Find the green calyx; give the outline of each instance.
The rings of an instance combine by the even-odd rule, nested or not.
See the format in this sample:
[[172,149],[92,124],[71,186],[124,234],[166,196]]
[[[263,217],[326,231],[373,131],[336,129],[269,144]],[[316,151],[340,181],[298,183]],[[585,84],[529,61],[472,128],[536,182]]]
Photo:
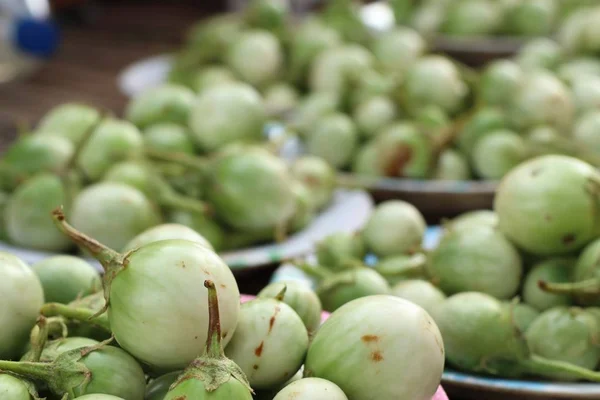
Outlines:
[[92,378],[92,373],[82,360],[90,353],[100,349],[113,340],[112,338],[104,342],[98,343],[97,345],[75,349],[60,354],[51,362],[31,362],[27,361],[17,362],[0,360],[0,371],[6,371],[35,380],[45,382],[50,390],[57,395],[68,395],[75,398],[77,394],[84,393]]
[[204,354],[193,361],[187,369],[180,375],[175,383],[171,386],[170,392],[187,381],[192,380],[200,381],[207,392],[214,392],[232,379],[236,380],[251,393],[253,392],[244,373],[237,364],[225,356],[221,341],[222,337],[221,333],[219,307],[216,286],[211,280],[205,280],[204,285],[208,290],[209,326],[206,347]]

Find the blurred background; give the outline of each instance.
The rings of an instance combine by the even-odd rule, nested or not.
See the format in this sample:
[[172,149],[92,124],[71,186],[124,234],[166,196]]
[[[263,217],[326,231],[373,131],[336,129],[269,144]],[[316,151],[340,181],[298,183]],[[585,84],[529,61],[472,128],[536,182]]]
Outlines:
[[[232,5],[223,0],[173,0],[168,2],[149,0],[53,0],[48,3],[60,30],[59,45],[54,55],[31,75],[0,85],[0,145],[4,148],[14,137],[19,125],[35,123],[48,109],[62,102],[74,101],[94,104],[102,108],[119,112],[126,105],[126,98],[118,89],[115,78],[126,65],[142,58],[169,51],[180,45],[185,31],[200,18],[226,9]],[[4,12],[13,7],[22,7],[28,3],[35,8],[44,7],[45,1],[39,1],[36,7],[35,0],[27,2],[11,0],[3,3]]]

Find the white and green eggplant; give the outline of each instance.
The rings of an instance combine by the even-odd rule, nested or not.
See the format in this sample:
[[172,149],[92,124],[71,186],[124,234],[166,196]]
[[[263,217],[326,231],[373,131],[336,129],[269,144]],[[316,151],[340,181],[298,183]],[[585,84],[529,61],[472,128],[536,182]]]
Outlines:
[[65,234],[99,260],[106,272],[104,276],[104,290],[110,327],[120,346],[153,369],[168,372],[185,368],[202,350],[206,341],[208,319],[207,298],[203,283],[208,277],[220,288],[219,297],[222,311],[221,322],[224,344],[230,341],[237,323],[240,296],[236,281],[231,271],[219,256],[205,246],[186,240],[167,240],[152,243],[124,254],[120,254],[78,231],[67,222],[61,210],[57,209],[54,214],[55,222]]
[[21,376],[44,382],[53,394],[60,396],[78,397],[88,394],[106,394],[133,400],[143,400],[145,388],[145,377],[142,368],[134,358],[122,349],[108,345],[104,342],[95,345],[77,348],[60,353],[50,362],[8,361],[0,361],[0,369]]
[[342,390],[335,384],[324,379],[318,378],[306,378],[293,382],[279,391],[273,400],[348,400],[348,399]]
[[193,399],[198,400],[218,399],[229,400],[252,400],[252,391],[242,370],[236,363],[226,357],[223,351],[219,307],[219,302],[215,285],[212,281],[206,280],[204,284],[208,291],[208,307],[209,319],[206,346],[202,355],[194,360],[179,376],[171,386],[163,400]]
[[300,282],[287,281],[283,282],[271,283],[261,290],[258,295],[259,298],[273,298],[278,299],[283,290],[284,295],[280,300],[290,306],[298,315],[302,320],[308,332],[311,333],[316,331],[320,325],[321,321],[322,306],[318,296],[307,284]]
[[322,378],[330,381],[337,385],[349,399],[358,400],[429,400],[436,392],[441,379],[444,366],[444,345],[439,331],[434,321],[421,307],[400,298],[384,295],[378,295],[355,300],[336,310],[317,332],[310,345],[305,364],[305,376]]
[[230,343],[225,349],[225,354],[241,367],[246,375],[250,384],[253,388],[260,389],[275,387],[290,379],[300,368],[308,348],[309,339],[307,330],[302,320],[292,308],[280,300],[268,298],[259,298],[243,304],[241,307],[239,321],[234,335]]
[[35,323],[40,308],[45,300],[42,286],[38,278],[28,265],[12,254],[0,252],[0,293],[2,293],[2,305],[3,311],[0,315],[0,337],[0,359],[9,360],[20,356],[29,338],[28,334]]

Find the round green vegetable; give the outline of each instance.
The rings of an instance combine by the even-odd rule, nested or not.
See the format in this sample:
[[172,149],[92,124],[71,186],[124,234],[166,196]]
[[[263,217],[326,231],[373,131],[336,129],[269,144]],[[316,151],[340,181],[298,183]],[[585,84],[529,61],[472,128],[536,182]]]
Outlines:
[[349,400],[344,393],[338,386],[331,382],[320,378],[305,378],[294,382],[285,387],[279,392],[277,394],[273,400]]
[[[544,312],[531,324],[526,333],[527,342],[532,353],[549,359],[568,362],[593,371],[600,361],[600,347],[597,342],[597,338],[600,333],[600,323],[594,315],[579,308],[555,307]],[[569,374],[557,374],[558,379],[569,379]]]
[[384,295],[367,297],[350,302],[334,312],[318,331],[311,343],[305,363],[305,375],[329,380],[339,386],[348,398],[355,400],[366,400],[376,398],[382,400],[429,400],[435,393],[440,381],[444,366],[444,347],[440,333],[435,323],[422,308],[402,299]]
[[[390,290],[389,284],[378,272],[370,268],[364,267],[358,267],[337,273],[323,274],[316,290],[325,310],[332,312],[353,300],[363,297],[374,295],[388,294]],[[305,272],[310,273],[311,271],[305,268]]]
[[488,294],[501,299],[511,299],[517,292],[523,272],[521,259],[517,250],[506,237],[495,228],[484,225],[478,226],[471,225],[470,229],[456,229],[449,228],[429,257],[428,270],[445,293],[452,294],[463,292],[476,291]]
[[303,321],[305,326],[309,333],[315,332],[320,327],[322,307],[321,303],[315,292],[310,289],[310,287],[303,283],[289,281],[291,282],[282,282],[272,283],[268,285],[259,292],[258,297],[265,298],[277,298],[285,288],[284,296],[281,300],[293,309]]
[[354,233],[338,232],[328,236],[316,244],[316,252],[318,263],[322,266],[332,270],[341,270],[349,268],[356,264],[361,264],[366,252],[365,244],[361,235]]
[[459,71],[455,65],[448,59],[441,56],[433,55],[429,55],[421,58],[410,68],[404,81],[402,99],[404,104],[413,115],[423,107],[432,106],[437,106],[449,114],[454,114],[462,109],[468,92],[468,87],[462,79]]
[[258,389],[276,386],[283,383],[296,373],[302,364],[308,347],[308,333],[302,320],[291,307],[279,300],[266,298],[259,298],[243,304],[240,310],[240,316],[235,333],[225,352],[230,359],[237,363],[246,375],[251,386]]
[[437,180],[447,180],[456,181],[469,180],[471,177],[471,171],[466,157],[456,150],[450,149],[446,149],[440,154],[435,172],[434,173],[433,178]]
[[[500,230],[519,247],[534,254],[546,256],[565,254],[581,248],[598,235],[598,225],[595,219],[599,212],[600,202],[597,189],[600,181],[600,176],[594,168],[582,161],[565,156],[549,155],[527,161],[511,171],[503,180],[497,190],[494,203],[494,208],[498,216]],[[569,204],[568,209],[563,206]]]
[[8,253],[0,252],[0,290],[2,297],[3,311],[0,315],[0,324],[4,327],[0,331],[0,359],[12,359],[18,357],[22,352],[29,338],[28,333],[35,323],[40,308],[44,301],[44,295],[41,283],[30,267],[18,258]]
[[435,310],[434,317],[443,338],[448,362],[455,367],[468,371],[516,378],[531,375],[543,377],[556,377],[557,373],[571,378],[595,381],[600,380],[600,374],[563,361],[551,360],[531,353],[526,342],[512,316],[514,305],[505,304],[486,294],[474,292],[467,292],[454,295],[446,300]]
[[126,118],[142,129],[155,124],[169,122],[184,125],[186,124],[190,113],[195,96],[193,91],[185,87],[169,83],[148,89],[135,97],[128,105],[125,111]]
[[539,288],[539,281],[551,283],[567,283],[572,281],[572,274],[575,261],[571,259],[549,259],[535,265],[528,273],[524,281],[523,294],[523,301],[541,311],[560,306],[570,306],[573,302],[572,298],[568,295],[564,295],[548,293]]
[[539,38],[530,41],[521,48],[516,59],[517,63],[525,70],[532,70],[544,68],[552,71],[562,60],[562,49],[559,44],[552,40],[547,38]]
[[489,132],[475,144],[472,155],[475,172],[480,178],[492,180],[498,180],[519,164],[526,159],[527,151],[525,142],[521,136],[514,132],[506,130]]
[[59,396],[68,395],[72,397],[78,397],[88,394],[106,394],[133,400],[143,400],[145,388],[145,377],[142,369],[135,359],[122,349],[101,343],[93,346],[77,348],[59,354],[50,362],[22,362],[0,361],[1,369],[44,382],[53,393]]
[[5,399],[16,400],[32,400],[33,398],[30,391],[31,387],[28,383],[14,376],[7,374],[0,374],[0,396]]
[[[127,185],[110,182],[102,182],[89,186],[81,191],[75,199],[72,206],[72,218],[73,224],[76,228],[106,244],[112,248],[121,249],[136,236],[145,230],[160,223],[160,216],[154,205],[139,191]],[[61,203],[54,203],[55,208]]]
[[395,104],[388,97],[379,96],[375,96],[364,101],[358,104],[353,113],[353,118],[359,130],[363,137],[373,137],[382,131],[382,129],[391,124],[397,118],[397,112]]
[[40,121],[36,130],[36,134],[47,136],[59,136],[67,139],[76,144],[80,143],[88,133],[100,120],[100,113],[95,109],[87,105],[75,103],[66,103],[58,106],[49,111]]
[[195,149],[189,133],[183,126],[172,123],[159,123],[150,126],[145,129],[143,133],[143,139],[145,148],[153,151],[162,152],[168,152],[194,154]]
[[588,112],[598,110],[600,107],[600,77],[596,76],[582,76],[574,80],[571,86],[572,90],[573,101],[577,112],[580,114],[584,114]]
[[219,217],[234,228],[242,230],[256,230],[274,228],[285,223],[291,218],[295,210],[295,198],[292,188],[288,168],[282,160],[261,148],[255,147],[245,147],[223,154],[217,158],[211,167],[208,181],[207,194]]
[[32,178],[21,184],[9,198],[4,211],[4,219],[8,238],[13,243],[24,247],[50,251],[64,251],[71,247],[69,241],[59,232],[51,221],[50,214],[55,207],[62,205],[69,206],[65,188],[62,181],[58,176],[44,173]]
[[199,147],[206,151],[214,151],[227,144],[237,142],[253,142],[261,139],[266,118],[266,114],[260,94],[251,86],[240,83],[226,83],[220,85],[216,85],[203,91],[196,99],[192,106],[188,122],[193,138]]
[[392,287],[390,294],[397,297],[407,300],[421,307],[430,314],[432,315],[434,309],[442,302],[446,299],[445,294],[439,289],[429,282],[424,280],[407,280],[396,283],[396,285]]
[[451,229],[455,231],[457,230],[464,229],[468,230],[474,228],[481,226],[487,226],[491,228],[497,227],[498,222],[498,218],[495,212],[488,210],[478,210],[464,213],[457,217],[451,220]]
[[317,125],[317,122],[325,116],[335,113],[339,109],[340,101],[338,95],[334,93],[326,92],[318,92],[309,94],[300,102],[298,106],[293,112],[290,118],[292,127],[297,130],[301,134],[308,138]]
[[265,108],[270,116],[279,116],[291,112],[297,105],[299,101],[299,93],[294,87],[286,83],[277,83],[269,86],[264,92],[264,100]]
[[375,139],[376,152],[377,152],[375,160],[379,170],[384,171],[384,175],[391,176],[405,177],[419,179],[425,178],[429,173],[433,156],[433,148],[432,141],[425,134],[409,123],[398,123],[388,127],[379,135]]
[[315,122],[315,128],[308,135],[306,146],[309,154],[322,158],[335,168],[343,168],[349,164],[353,156],[358,144],[358,133],[355,125],[349,117],[341,113],[334,113],[323,117]]
[[63,172],[68,165],[74,153],[74,144],[66,138],[58,136],[30,135],[22,138],[10,145],[2,157],[2,163],[19,175],[31,175],[42,172],[52,172],[59,173]]
[[557,78],[552,73],[541,71],[535,71],[527,74],[512,99],[509,110],[509,118],[517,129],[523,130],[532,128],[539,125],[548,125],[563,129],[567,127],[571,124],[574,113],[573,101],[570,93],[567,87]]
[[503,16],[501,6],[498,2],[486,0],[462,0],[454,4],[450,4],[445,22],[442,27],[443,32],[451,35],[472,36],[481,36],[493,33],[498,30],[503,21]]
[[598,158],[600,155],[600,142],[597,133],[600,128],[600,110],[598,111],[594,110],[582,115],[573,127],[572,138],[581,153],[585,157],[586,155],[595,166],[599,162]]
[[342,95],[350,88],[351,82],[361,75],[365,71],[371,68],[374,62],[372,54],[365,48],[356,44],[347,44],[320,53],[313,63],[311,68],[309,82],[310,89],[315,92],[330,92]]
[[[221,326],[223,330],[223,342],[227,343],[231,338],[237,322],[239,307],[239,291],[231,270],[213,251],[197,243],[184,240],[166,240],[149,244],[125,255],[121,255],[76,230],[66,222],[63,214],[57,209],[54,218],[65,234],[96,257],[106,270],[104,285],[107,302],[110,327],[120,345],[139,360],[156,369],[171,371],[184,368],[200,353],[206,341],[208,317],[206,290],[202,290],[202,283],[209,277],[219,288],[219,300],[221,308]],[[160,321],[160,324],[148,324],[148,321]],[[163,346],[170,342],[173,346]]]
[[231,71],[231,70],[223,66],[215,65],[209,65],[199,70],[196,74],[193,80],[192,85],[196,92],[200,93],[206,89],[225,83],[236,82],[236,77]]
[[470,116],[460,131],[457,140],[458,148],[466,155],[471,155],[476,144],[484,137],[491,132],[506,129],[507,125],[506,117],[503,111],[499,109],[491,107],[483,107]]
[[510,102],[520,86],[524,76],[522,69],[518,64],[510,60],[498,60],[491,63],[484,70],[481,76],[479,86],[479,97],[483,103],[492,106],[503,106]]
[[289,70],[290,77],[294,82],[303,83],[307,76],[314,59],[322,52],[328,49],[338,47],[341,43],[341,37],[337,31],[322,21],[316,18],[307,17],[302,19],[294,30],[290,39]]
[[211,244],[215,251],[219,251],[224,247],[225,233],[219,224],[205,215],[204,214],[180,210],[175,210],[169,213],[169,221],[172,223],[183,225],[190,228],[201,235]]
[[56,302],[66,304],[79,298],[96,292],[101,289],[101,279],[96,269],[83,259],[76,257],[65,255],[60,255],[47,258],[32,265],[31,267],[38,277],[42,285],[46,302]]
[[85,175],[91,180],[99,180],[110,167],[116,162],[140,155],[143,151],[143,138],[139,130],[129,122],[115,119],[111,119],[101,122],[84,144],[77,159],[77,164]]
[[424,53],[426,49],[426,44],[422,37],[414,30],[407,28],[398,28],[381,34],[376,37],[372,46],[372,50],[377,62],[386,73],[402,76]]
[[176,382],[178,377],[181,373],[181,371],[176,371],[161,376],[153,380],[147,385],[144,400],[163,400],[168,392],[172,384]]
[[291,172],[294,177],[304,184],[310,193],[315,209],[321,209],[331,202],[336,184],[336,177],[335,170],[325,161],[319,157],[309,156],[303,156],[294,161],[291,167]]
[[513,34],[527,36],[538,36],[550,34],[554,24],[558,10],[558,3],[553,0],[528,0],[530,1],[517,2],[508,10],[506,23],[508,27],[508,31]]
[[424,218],[418,210],[410,204],[399,200],[390,200],[378,205],[370,217],[363,231],[363,237],[368,249],[372,250],[376,255],[384,257],[387,256],[411,253],[419,250],[425,233],[426,225]]
[[234,362],[226,357],[223,351],[218,297],[215,284],[207,279],[204,284],[208,291],[208,310],[209,318],[205,349],[202,354],[197,358],[186,368],[172,385],[163,400],[196,399],[200,400],[209,399],[229,399],[252,400],[252,391],[242,369]]
[[187,226],[172,223],[170,224],[163,224],[155,226],[146,230],[135,237],[130,241],[127,244],[122,250],[124,252],[130,251],[155,242],[174,239],[188,240],[199,244],[208,248],[214,250],[212,246],[203,236]]
[[229,49],[226,57],[229,68],[244,81],[255,87],[261,87],[277,79],[283,64],[283,53],[278,39],[271,32],[260,30],[247,31],[234,42]]
[[402,281],[409,279],[421,279],[426,276],[426,272],[425,268],[427,261],[426,255],[419,253],[412,255],[396,255],[379,259],[374,269],[390,283],[390,285],[394,285]]

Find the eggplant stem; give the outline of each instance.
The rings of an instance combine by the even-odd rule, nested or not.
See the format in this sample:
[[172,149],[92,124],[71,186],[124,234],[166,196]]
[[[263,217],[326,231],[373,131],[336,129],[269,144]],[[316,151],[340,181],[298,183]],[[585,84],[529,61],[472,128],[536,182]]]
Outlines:
[[216,287],[213,281],[205,280],[204,285],[208,291],[208,300],[209,326],[206,347],[206,353],[209,358],[223,358],[225,357],[222,345],[221,344],[221,330],[218,297]]
[[426,264],[427,260],[425,256],[419,253],[407,260],[405,265],[403,265],[399,268],[394,268],[384,269],[375,267],[375,270],[380,274],[385,277],[395,277],[402,276],[406,274],[415,273],[419,272],[426,276]]
[[275,299],[282,302],[284,299],[287,290],[287,286],[285,283],[283,287],[281,290],[275,297]]
[[543,357],[533,355],[528,359],[519,361],[519,365],[523,368],[525,372],[542,376],[551,377],[555,374],[567,374],[575,378],[582,379],[594,382],[600,382],[600,373],[566,362],[547,359]]
[[199,157],[187,154],[188,153],[175,153],[158,151],[154,150],[146,149],[145,154],[150,158],[155,160],[162,161],[171,162],[177,164],[182,165],[190,169],[196,170],[201,172],[205,172],[207,167],[208,160],[204,158]]
[[0,372],[10,372],[24,377],[33,378],[38,380],[47,381],[51,380],[54,375],[53,372],[53,367],[52,363],[46,363],[23,361],[12,361],[0,360]]
[[30,342],[32,350],[32,357],[31,361],[35,362],[39,362],[43,350],[46,344],[49,332],[48,322],[45,316],[41,315],[37,319],[36,324],[32,330],[30,336]]
[[107,273],[108,266],[112,265],[115,261],[122,262],[122,256],[116,251],[111,249],[92,238],[77,230],[67,222],[62,207],[57,207],[52,213],[55,223],[62,232],[74,242],[87,250],[101,263]]
[[104,329],[109,333],[111,332],[107,317],[100,317],[96,316],[96,312],[90,309],[78,307],[73,307],[58,303],[48,303],[43,305],[40,311],[42,315],[49,317],[60,316],[73,320],[84,322],[86,322]]
[[573,283],[554,283],[541,280],[538,283],[539,288],[547,292],[558,294],[580,294],[584,293],[591,294],[600,294],[600,282],[595,278],[591,278],[589,279]]
[[295,266],[301,270],[306,274],[317,279],[322,280],[328,278],[334,274],[330,272],[321,267],[312,265],[305,262],[299,263],[294,263]]

